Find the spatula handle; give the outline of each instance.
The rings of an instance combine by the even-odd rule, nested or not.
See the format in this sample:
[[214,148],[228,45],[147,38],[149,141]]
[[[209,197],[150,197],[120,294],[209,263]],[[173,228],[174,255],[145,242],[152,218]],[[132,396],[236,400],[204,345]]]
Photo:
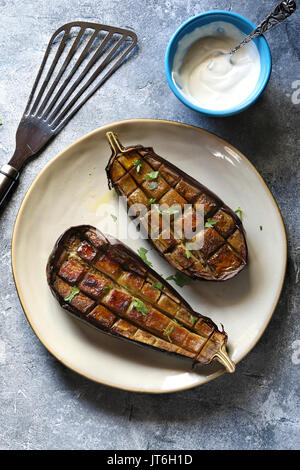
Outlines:
[[0,210],[4,207],[6,202],[10,195],[17,185],[18,180],[19,176],[19,173],[15,168],[8,164],[5,164],[0,170]]
[[235,53],[239,49],[253,39],[263,34],[278,24],[283,21],[296,11],[296,2],[293,0],[286,0],[279,3],[271,13],[257,26],[249,35],[245,37],[243,41],[230,51],[231,54]]

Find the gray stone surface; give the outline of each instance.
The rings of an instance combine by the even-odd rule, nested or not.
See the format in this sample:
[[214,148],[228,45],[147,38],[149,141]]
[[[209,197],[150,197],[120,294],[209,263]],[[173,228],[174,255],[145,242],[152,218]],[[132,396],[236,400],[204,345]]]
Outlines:
[[[229,9],[243,14],[254,21],[261,18],[278,2],[270,1],[242,0],[230,2],[225,0],[184,1],[144,0],[52,0],[0,0],[0,117],[4,123],[0,130],[0,163],[7,163],[13,151],[15,131],[50,34],[61,24],[74,19],[82,19],[132,27],[139,36],[139,54],[107,83],[76,117],[73,121],[23,173],[21,184],[0,220],[1,248],[0,299],[1,303],[0,341],[0,448],[6,449],[294,449],[300,446],[299,409],[300,343],[299,316],[300,225],[299,220],[299,135],[300,85],[300,11],[268,35],[273,61],[272,76],[265,93],[251,109],[234,117],[222,119],[207,118],[188,109],[175,98],[165,80],[163,68],[164,52],[171,34],[187,18],[208,9]],[[198,125],[212,131],[228,140],[246,154],[266,180],[278,203],[286,224],[289,245],[287,273],[282,295],[271,322],[257,346],[238,366],[235,375],[225,375],[215,381],[189,391],[159,396],[143,395],[116,390],[90,382],[62,366],[43,347],[32,331],[24,316],[16,294],[10,266],[10,246],[13,224],[20,204],[30,184],[42,168],[62,149],[89,131],[109,122],[136,117],[164,118]]]

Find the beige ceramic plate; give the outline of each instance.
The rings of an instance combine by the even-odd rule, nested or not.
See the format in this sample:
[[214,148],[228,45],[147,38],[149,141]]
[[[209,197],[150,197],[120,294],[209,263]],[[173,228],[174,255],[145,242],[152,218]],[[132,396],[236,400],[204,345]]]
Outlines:
[[[113,191],[109,192],[104,169],[111,153],[104,133],[110,130],[116,131],[125,146],[140,144],[154,147],[155,151],[165,157],[214,191],[233,209],[242,208],[249,250],[249,266],[235,278],[224,283],[196,282],[179,290],[196,310],[211,317],[217,323],[223,323],[229,336],[229,352],[234,362],[239,362],[254,346],[267,326],[278,300],[283,282],[286,264],[286,241],[285,230],[279,210],[269,190],[256,170],[244,156],[229,144],[212,134],[198,128],[171,122],[155,120],[131,120],[112,124],[94,131],[70,146],[49,163],[32,184],[21,206],[14,229],[12,248],[12,258],[14,277],[23,308],[34,331],[43,344],[53,355],[67,366],[81,374],[98,382],[129,390],[155,393],[182,390],[207,382],[223,373],[223,369],[218,363],[192,372],[189,360],[173,358],[166,354],[146,350],[107,336],[71,317],[61,308],[51,294],[46,281],[45,268],[48,256],[58,236],[72,225],[87,223],[115,233],[116,225],[110,215],[103,215],[103,203],[117,204]],[[169,274],[175,271],[154,251],[147,253],[158,273]],[[151,248],[146,240],[133,240],[133,233],[131,238],[122,240],[135,250],[140,246]]]

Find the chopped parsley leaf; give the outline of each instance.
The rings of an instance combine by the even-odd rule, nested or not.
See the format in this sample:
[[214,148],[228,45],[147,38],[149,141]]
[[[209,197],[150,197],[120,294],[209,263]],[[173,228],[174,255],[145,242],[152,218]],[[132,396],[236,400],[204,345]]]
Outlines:
[[178,205],[174,206],[172,206],[169,208],[162,211],[163,214],[168,214],[173,215],[179,212],[180,210],[180,206]]
[[172,326],[168,329],[170,330],[164,329],[163,330],[163,331],[166,335],[167,336],[170,343],[172,343],[172,341],[170,337],[170,335],[173,331],[175,327],[173,326]]
[[154,206],[157,211],[160,215],[166,214],[173,215],[179,212],[180,211],[180,207],[179,205],[175,205],[170,207],[167,209],[161,211],[158,204],[155,204]]
[[163,288],[163,284],[161,282],[157,281],[156,281],[152,283],[152,286],[160,290],[161,292]]
[[112,285],[108,285],[103,288],[103,293],[106,294],[107,294],[109,290],[113,287]]
[[150,181],[158,178],[159,174],[159,171],[154,171],[147,173],[144,178],[145,180]]
[[154,198],[150,198],[149,197],[148,202],[150,205],[155,203],[156,201],[156,199]]
[[196,319],[193,315],[190,315],[190,320],[193,326],[194,326]]
[[110,214],[112,218],[114,221],[115,223],[117,220],[117,216],[113,215],[115,214]]
[[191,252],[187,249],[185,250],[187,259],[191,258],[192,255]]
[[237,213],[239,217],[242,221],[242,212],[243,212],[241,208],[239,206],[235,211],[236,215]]
[[134,163],[135,168],[138,174],[140,172],[142,165],[142,161],[140,160],[135,160]]
[[161,215],[162,213],[160,209],[159,210],[159,205],[157,204],[153,204],[153,205],[155,209],[158,213],[159,214]]
[[217,219],[209,218],[208,218],[205,224],[205,227],[208,228],[212,228],[218,221]]
[[130,305],[130,311],[133,307],[134,308],[140,313],[145,316],[146,315],[149,313],[149,309],[147,307],[144,303],[144,302],[137,298],[134,298]]
[[80,291],[77,286],[73,286],[70,294],[64,298],[64,301],[69,302],[73,301],[72,300]]
[[138,249],[138,253],[142,260],[151,267],[152,267],[152,263],[148,260],[146,254],[149,250],[145,249],[147,248],[141,247]]
[[170,276],[165,279],[167,280],[171,280],[175,282],[179,287],[183,287],[188,284],[189,284],[190,280],[185,274],[178,271],[175,274]]
[[263,226],[261,224],[260,226],[260,231],[264,230],[263,229]]

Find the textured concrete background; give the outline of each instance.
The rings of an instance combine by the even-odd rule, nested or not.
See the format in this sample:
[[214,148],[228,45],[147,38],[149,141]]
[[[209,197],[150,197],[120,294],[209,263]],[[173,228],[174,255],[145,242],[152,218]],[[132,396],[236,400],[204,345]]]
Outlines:
[[[0,154],[1,164],[9,160],[14,148],[14,134],[50,35],[60,25],[76,18],[133,28],[139,36],[139,54],[124,66],[81,111],[72,122],[41,155],[28,166],[22,176],[21,184],[0,221],[1,267],[0,290],[1,308],[0,337],[0,448],[5,449],[259,449],[269,448],[294,449],[300,446],[299,410],[300,342],[299,315],[300,224],[299,219],[299,153],[300,67],[300,10],[282,25],[268,34],[273,60],[272,76],[264,95],[251,109],[235,117],[220,119],[206,118],[188,109],[176,99],[169,89],[164,76],[163,61],[166,46],[172,33],[186,19],[205,10],[218,8],[236,11],[255,21],[261,19],[278,1],[241,0],[229,2],[224,0],[158,0],[71,0],[0,0],[0,117],[4,123],[0,130]],[[137,117],[163,118],[198,125],[216,133],[229,141],[247,155],[264,177],[278,202],[286,224],[289,247],[287,276],[281,298],[270,325],[257,346],[238,366],[234,376],[225,375],[215,381],[190,391],[160,396],[143,395],[120,391],[92,383],[65,368],[46,351],[35,336],[26,320],[16,294],[10,266],[10,246],[12,230],[17,211],[30,184],[42,168],[62,149],[88,132],[108,122]]]

